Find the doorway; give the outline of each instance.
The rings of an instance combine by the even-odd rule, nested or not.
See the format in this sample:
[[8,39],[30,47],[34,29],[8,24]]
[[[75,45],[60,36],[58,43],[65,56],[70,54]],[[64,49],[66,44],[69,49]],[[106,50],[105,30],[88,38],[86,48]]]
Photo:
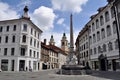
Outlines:
[[20,60],[19,63],[19,71],[25,71],[25,60]]

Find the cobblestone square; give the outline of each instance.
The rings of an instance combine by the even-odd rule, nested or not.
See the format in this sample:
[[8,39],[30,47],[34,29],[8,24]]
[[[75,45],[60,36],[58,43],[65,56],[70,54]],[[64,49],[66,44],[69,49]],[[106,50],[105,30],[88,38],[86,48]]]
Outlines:
[[98,71],[93,71],[93,74],[89,75],[61,75],[55,74],[55,70],[44,70],[46,71],[34,72],[1,72],[0,75],[0,80],[120,80],[120,75],[119,77],[120,73],[120,72],[116,72],[108,71],[104,72]]

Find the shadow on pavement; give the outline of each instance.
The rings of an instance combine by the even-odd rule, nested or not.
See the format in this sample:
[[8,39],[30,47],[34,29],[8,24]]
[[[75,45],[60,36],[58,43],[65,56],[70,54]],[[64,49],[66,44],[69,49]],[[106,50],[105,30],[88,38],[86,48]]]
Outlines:
[[120,71],[116,72],[118,71],[92,71],[91,77],[92,76],[99,77],[113,80],[120,80]]

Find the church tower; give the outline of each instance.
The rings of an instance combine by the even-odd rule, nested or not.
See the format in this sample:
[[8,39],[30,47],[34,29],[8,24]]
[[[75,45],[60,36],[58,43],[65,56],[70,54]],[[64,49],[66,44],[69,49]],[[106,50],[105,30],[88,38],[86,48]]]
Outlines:
[[68,41],[65,33],[63,33],[63,36],[61,42],[61,48],[64,52],[65,50],[65,52],[67,55],[69,50],[68,47]]
[[54,39],[52,34],[50,40],[49,45],[55,45]]

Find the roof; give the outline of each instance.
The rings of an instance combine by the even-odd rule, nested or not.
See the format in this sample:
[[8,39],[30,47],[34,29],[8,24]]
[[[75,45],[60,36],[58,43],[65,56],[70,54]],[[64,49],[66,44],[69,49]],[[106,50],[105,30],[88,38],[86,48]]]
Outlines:
[[22,21],[23,20],[28,21],[31,25],[35,26],[36,29],[42,33],[43,31],[30,20],[31,19],[25,18],[18,18],[20,19],[16,19],[6,20],[0,21],[0,23],[11,22],[18,21]]
[[62,49],[54,45],[45,45],[45,43],[41,42],[41,47],[43,47],[49,50],[51,50],[57,53],[61,53],[62,54],[67,55]]

